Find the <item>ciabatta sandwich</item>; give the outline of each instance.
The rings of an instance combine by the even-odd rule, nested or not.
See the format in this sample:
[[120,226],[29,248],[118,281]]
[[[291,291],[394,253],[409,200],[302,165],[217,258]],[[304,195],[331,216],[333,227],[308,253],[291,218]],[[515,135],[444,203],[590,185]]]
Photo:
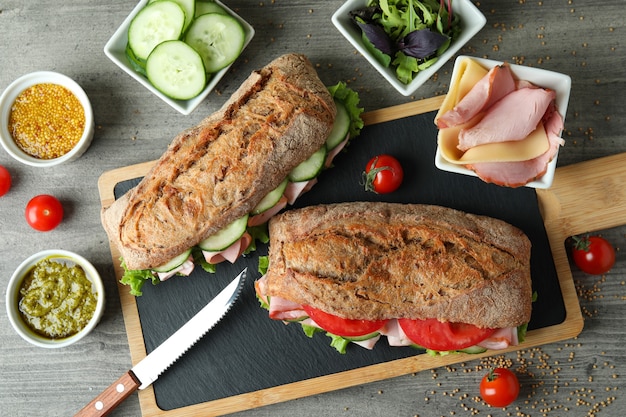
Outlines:
[[[254,243],[254,235],[249,229],[266,223],[268,219],[312,185],[316,176],[349,139],[350,131],[357,134],[362,124],[352,122],[360,119],[352,107],[348,112],[338,96],[353,105],[354,97],[340,84],[329,90],[321,81],[308,59],[304,55],[288,54],[276,59],[263,68],[253,73],[221,108],[194,127],[180,133],[140,183],[102,212],[102,222],[111,242],[120,252],[126,272],[121,281],[130,285],[132,294],[138,295],[145,280],[151,280],[155,283],[176,274],[188,275],[198,262],[208,269],[225,259],[233,262]],[[345,113],[341,127],[335,123],[338,106]]]
[[323,330],[333,337],[333,345],[344,352],[346,343],[352,341],[370,348],[383,334],[391,345],[417,345],[434,351],[479,350],[489,348],[501,348],[518,343],[517,327],[525,328],[531,316],[532,290],[530,272],[530,241],[521,230],[501,220],[431,205],[361,202],[313,206],[284,212],[270,220],[269,264],[265,275],[256,282],[257,295],[272,319],[301,322],[307,331]]

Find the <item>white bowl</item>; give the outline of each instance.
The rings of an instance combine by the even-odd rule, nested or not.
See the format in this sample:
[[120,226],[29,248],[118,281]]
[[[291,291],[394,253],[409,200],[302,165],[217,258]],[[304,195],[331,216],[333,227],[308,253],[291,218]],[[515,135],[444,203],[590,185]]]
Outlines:
[[[27,165],[38,167],[49,167],[76,160],[89,148],[93,138],[95,126],[93,112],[89,98],[79,84],[70,78],[60,73],[49,71],[39,71],[26,74],[11,83],[5,90],[0,98],[0,142],[7,153],[15,159]],[[40,83],[49,83],[63,86],[73,93],[79,100],[84,110],[85,120],[85,127],[81,138],[74,148],[67,153],[57,158],[51,159],[43,159],[37,158],[23,151],[15,142],[9,130],[9,119],[12,107],[19,94],[27,88]]]
[[[148,2],[148,0],[141,0],[112,36],[106,44],[104,48],[105,55],[119,67],[162,100],[182,114],[187,115],[191,113],[208,95],[216,86],[229,69],[232,64],[224,68],[213,75],[202,92],[197,96],[188,100],[176,100],[169,97],[158,90],[150,83],[146,77],[135,71],[129,63],[125,52],[128,40],[127,32],[132,20]],[[245,49],[255,34],[254,28],[233,11],[218,0],[213,0],[216,4],[220,6],[228,13],[237,19],[243,27],[245,32],[245,37],[243,49]]]
[[[9,320],[16,332],[26,341],[36,346],[47,348],[60,348],[73,344],[87,336],[98,324],[104,312],[105,306],[105,290],[99,274],[92,264],[82,256],[66,250],[44,250],[33,255],[22,262],[17,268],[10,279],[6,294],[6,307]],[[97,293],[97,305],[93,316],[85,327],[77,333],[66,338],[52,339],[37,334],[32,331],[21,317],[18,304],[20,286],[26,274],[40,261],[51,257],[60,258],[66,258],[73,261],[85,271],[87,277],[92,283]]]
[[[516,79],[528,81],[538,86],[551,89],[556,92],[556,103],[557,109],[564,122],[567,111],[571,88],[571,77],[567,75],[543,69],[524,66],[514,64],[510,64],[511,71]],[[468,175],[478,177],[475,172],[460,165],[449,162],[442,155],[441,151],[438,146],[435,157],[435,163],[436,167],[444,171]],[[558,151],[557,153],[548,165],[546,173],[538,179],[530,182],[524,186],[528,187],[542,189],[548,189],[552,184],[557,163]],[[460,67],[461,62],[466,59],[472,59],[488,70],[498,65],[502,65],[503,61],[498,61],[480,58],[465,56],[460,56],[456,59],[451,78],[451,80],[455,80]]]
[[453,0],[453,13],[459,16],[461,27],[460,35],[439,58],[432,66],[417,73],[409,84],[405,84],[398,80],[394,69],[385,67],[368,51],[362,39],[361,30],[357,27],[349,16],[349,12],[368,6],[368,0],[348,0],[332,15],[332,22],[341,33],[398,92],[405,96],[411,95],[460,50],[463,45],[479,32],[486,23],[485,17],[470,0]]

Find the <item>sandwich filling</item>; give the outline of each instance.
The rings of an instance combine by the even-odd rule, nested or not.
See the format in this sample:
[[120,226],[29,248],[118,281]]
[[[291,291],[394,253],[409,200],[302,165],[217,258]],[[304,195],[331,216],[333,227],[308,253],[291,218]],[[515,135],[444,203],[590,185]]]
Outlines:
[[[159,265],[143,269],[129,268],[124,258],[122,264],[124,271],[121,282],[130,286],[132,295],[140,295],[143,284],[148,280],[155,284],[175,276],[189,276],[194,270],[199,265],[206,271],[212,273],[216,271],[216,265],[225,261],[233,263],[242,256],[255,250],[257,242],[268,243],[267,221],[311,189],[316,184],[318,176],[333,165],[333,160],[361,130],[363,123],[360,116],[363,111],[358,105],[359,101],[358,94],[343,83],[339,83],[327,89],[339,113],[323,145],[306,160],[293,168],[276,188],[266,193],[249,211],[201,241],[194,244],[180,254]],[[147,202],[135,199],[137,206],[126,212],[128,217],[132,211],[135,221],[141,222],[134,225],[126,220],[123,231],[126,242],[140,242],[145,222],[142,218],[152,216],[147,209],[141,208]],[[162,185],[159,192],[161,204],[177,207],[180,191],[173,193],[166,199],[162,191],[173,187]],[[164,223],[178,224],[189,216],[181,212],[176,221]],[[163,238],[167,237],[166,231],[158,232]],[[214,178],[210,181],[221,183],[225,181]],[[125,230],[130,230],[134,238],[127,235]],[[224,168],[224,176],[228,176],[228,169]],[[149,214],[136,215],[142,210]],[[188,211],[181,206],[178,211]],[[165,241],[159,246],[165,246]],[[216,203],[216,207],[222,206]]]
[[[530,275],[530,242],[521,230],[500,220],[474,215],[443,207],[429,205],[357,202],[315,206],[284,212],[270,221],[270,246],[268,271],[256,284],[257,294],[273,320],[295,321],[361,342],[384,334],[392,345],[417,345],[437,351],[457,350],[475,346],[504,347],[518,342],[517,329],[530,321],[532,294]],[[433,335],[448,334],[442,344]],[[355,325],[362,330],[345,332]]]

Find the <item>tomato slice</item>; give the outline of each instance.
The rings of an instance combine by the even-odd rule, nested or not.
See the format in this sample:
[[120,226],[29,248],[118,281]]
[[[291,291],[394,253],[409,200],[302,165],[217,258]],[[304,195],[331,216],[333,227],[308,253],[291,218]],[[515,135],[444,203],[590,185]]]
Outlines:
[[383,327],[387,320],[375,320],[375,321],[355,319],[348,319],[337,316],[309,306],[303,306],[303,308],[310,318],[323,329],[330,333],[339,336],[352,337],[363,336],[375,332]]
[[422,347],[438,351],[447,351],[464,349],[475,345],[492,335],[496,329],[483,329],[470,324],[462,323],[454,323],[442,322],[436,319],[415,320],[411,319],[398,319],[399,324],[402,329],[408,338]]

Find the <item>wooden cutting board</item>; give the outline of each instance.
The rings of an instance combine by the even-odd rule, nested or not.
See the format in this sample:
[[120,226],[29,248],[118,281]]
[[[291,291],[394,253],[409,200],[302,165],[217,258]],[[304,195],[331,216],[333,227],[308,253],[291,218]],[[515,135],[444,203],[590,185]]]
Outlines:
[[[434,155],[429,130],[426,160],[430,161],[427,167],[404,167],[410,174],[418,176],[425,169],[431,176],[452,175],[445,180],[458,187],[465,187],[466,183],[498,193],[504,192],[505,200],[522,192],[526,200],[530,194],[545,228],[546,242],[545,251],[554,265],[556,285],[563,301],[562,318],[557,318],[554,324],[544,325],[541,321],[531,329],[521,347],[526,348],[575,337],[582,331],[583,321],[571,273],[564,243],[569,236],[626,224],[626,198],[622,185],[626,179],[626,154],[619,155],[559,168],[552,187],[547,190],[507,190],[456,174],[441,173],[432,169]],[[362,349],[340,355],[327,346],[327,342],[323,340],[318,348],[325,356],[313,368],[309,377],[298,376],[293,380],[258,389],[236,391],[219,398],[172,406],[154,385],[140,392],[139,397],[142,413],[149,416],[188,415],[221,415],[380,380],[491,355],[494,351],[478,355],[459,354],[433,357],[416,351],[383,360],[365,358],[363,364],[347,365],[340,372],[320,371],[316,367],[323,362],[343,361],[347,358],[365,356],[369,352]],[[150,317],[141,317],[139,305],[150,299],[145,297],[159,297],[168,292],[161,286],[170,285],[170,289],[184,287],[194,280],[179,279],[178,285],[173,279],[159,284],[151,294],[146,294],[139,300],[130,295],[126,286],[118,285],[133,366],[160,342],[151,336]],[[394,123],[403,123],[400,134],[407,134],[411,141],[432,126],[432,112],[438,109],[443,97],[429,99],[365,113],[363,117],[367,126],[393,128]],[[102,207],[107,207],[116,199],[116,188],[119,184],[141,178],[155,162],[154,161],[117,169],[104,173],[98,183]],[[178,381],[185,379],[185,375],[176,375],[176,368],[185,369],[186,356],[201,355],[197,351],[211,350],[211,345],[203,345],[183,357],[162,376]],[[287,338],[306,339],[295,327],[280,325],[278,331]],[[111,245],[111,253],[117,279],[121,278],[120,253]],[[358,158],[360,145],[357,138],[342,158]],[[208,334],[216,339],[235,336],[220,331],[219,326]],[[414,127],[412,117],[421,117],[415,131],[406,132],[407,126]],[[339,173],[351,173],[338,161],[334,169]],[[453,194],[451,199],[443,205],[461,205],[461,209],[469,208],[455,201]],[[413,196],[417,191],[405,189],[399,196]],[[422,189],[429,189],[428,177],[422,179]],[[229,314],[235,320],[249,320],[236,316],[237,308]],[[324,185],[318,183],[308,195],[314,196],[318,185],[322,190]],[[275,368],[277,363],[266,363],[267,370]],[[318,342],[325,336],[315,339],[304,343]],[[216,375],[206,374],[206,379],[216,378]],[[238,350],[242,346],[232,346],[232,350]],[[512,347],[499,353],[516,350]],[[265,315],[263,323],[271,321]],[[237,374],[237,367],[233,366],[233,373]],[[437,199],[424,202],[437,203]],[[291,352],[286,352],[284,357],[288,358]],[[489,207],[485,214],[492,214]],[[400,152],[405,144],[400,143]]]

